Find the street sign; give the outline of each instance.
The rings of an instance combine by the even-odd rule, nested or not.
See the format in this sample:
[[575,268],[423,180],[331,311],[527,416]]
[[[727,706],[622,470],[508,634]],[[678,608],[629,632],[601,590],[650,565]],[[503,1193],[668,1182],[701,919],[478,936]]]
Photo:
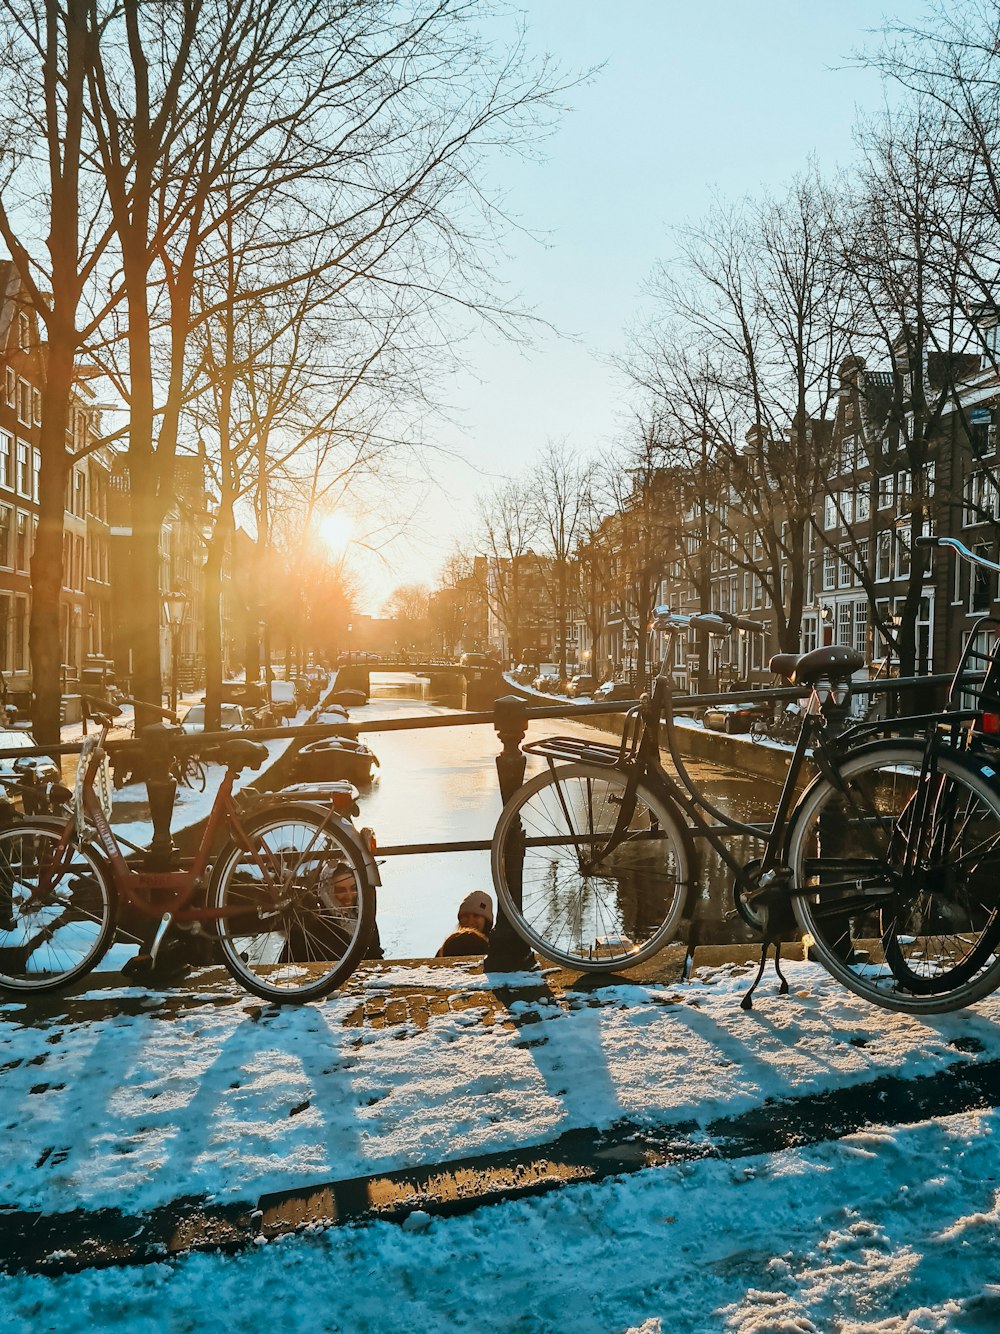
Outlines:
[[971,425],[979,425],[990,424],[992,420],[992,409],[979,407],[970,409],[968,413],[968,418]]

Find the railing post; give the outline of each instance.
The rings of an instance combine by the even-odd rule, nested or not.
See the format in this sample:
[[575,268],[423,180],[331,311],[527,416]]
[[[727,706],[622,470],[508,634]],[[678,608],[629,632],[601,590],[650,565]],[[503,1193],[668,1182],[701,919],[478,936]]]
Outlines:
[[[505,804],[523,784],[526,760],[520,747],[527,730],[526,705],[520,697],[508,695],[495,700],[494,725],[503,748],[496,761],[499,784],[502,799]],[[484,960],[485,971],[520,971],[536,967],[533,953],[517,933],[498,901],[496,922],[490,937],[489,948]],[[507,879],[515,898],[519,899],[523,849],[512,839],[506,867]]]

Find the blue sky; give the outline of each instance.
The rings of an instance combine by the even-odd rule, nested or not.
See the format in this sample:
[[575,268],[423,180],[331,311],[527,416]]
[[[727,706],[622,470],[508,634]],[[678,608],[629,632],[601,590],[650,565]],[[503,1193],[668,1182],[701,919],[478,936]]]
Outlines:
[[509,209],[543,241],[514,235],[500,271],[512,294],[567,336],[538,335],[529,349],[511,347],[494,338],[474,337],[466,350],[470,371],[451,382],[452,420],[441,427],[437,438],[465,459],[436,468],[441,491],[433,491],[405,541],[386,551],[386,566],[365,569],[372,611],[397,583],[432,580],[454,539],[471,532],[471,497],[503,472],[521,471],[548,439],[565,437],[584,453],[599,451],[622,432],[628,413],[626,387],[608,363],[641,310],[643,284],[657,260],[671,254],[671,229],[707,214],[716,195],[736,197],[766,189],[779,191],[813,154],[825,172],[851,163],[852,131],[859,111],[877,111],[885,97],[877,74],[852,64],[852,53],[871,41],[884,16],[917,22],[928,10],[923,0],[898,0],[886,5],[858,0],[660,0],[530,0],[526,7],[530,43],[572,70],[604,65],[589,84],[570,93],[571,109],[546,144],[542,163],[498,159],[493,180],[507,195]]

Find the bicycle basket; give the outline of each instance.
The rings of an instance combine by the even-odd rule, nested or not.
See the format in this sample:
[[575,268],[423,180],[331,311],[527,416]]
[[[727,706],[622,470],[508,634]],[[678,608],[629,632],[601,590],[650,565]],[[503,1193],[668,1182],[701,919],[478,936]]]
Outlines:
[[97,764],[93,787],[94,792],[105,817],[110,819],[113,799],[113,782],[110,763],[106,752],[99,750],[99,735],[85,737],[77,767],[73,795],[73,807],[77,833],[82,833],[88,821],[84,803],[84,790],[86,774],[92,759],[97,751]]

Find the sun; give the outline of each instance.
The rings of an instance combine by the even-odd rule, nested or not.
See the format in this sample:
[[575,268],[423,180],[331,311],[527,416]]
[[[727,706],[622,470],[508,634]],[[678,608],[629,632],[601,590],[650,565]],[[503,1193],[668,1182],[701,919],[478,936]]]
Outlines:
[[318,531],[320,539],[333,555],[342,555],[346,549],[350,541],[353,529],[352,521],[347,515],[332,512],[326,514],[319,520]]

